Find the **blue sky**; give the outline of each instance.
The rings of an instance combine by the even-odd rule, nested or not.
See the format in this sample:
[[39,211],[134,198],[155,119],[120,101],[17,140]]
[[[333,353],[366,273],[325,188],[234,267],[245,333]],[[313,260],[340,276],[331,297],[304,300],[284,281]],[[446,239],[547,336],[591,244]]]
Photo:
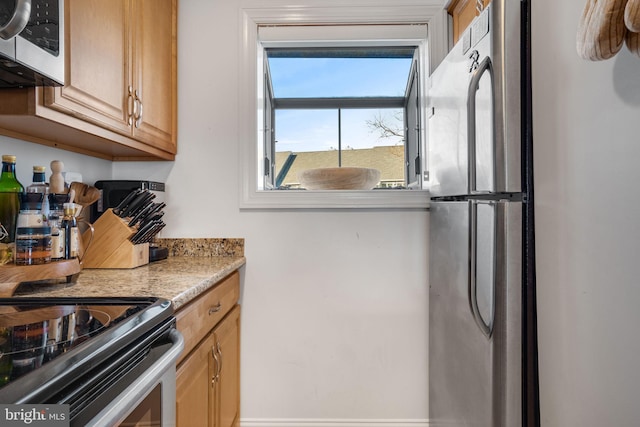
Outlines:
[[[269,63],[275,97],[329,97],[352,96],[403,96],[412,59],[358,58],[270,58]],[[278,110],[276,120],[276,151],[295,151],[293,152],[327,150],[338,147],[337,123],[338,119],[337,110]],[[363,148],[384,145],[395,145],[399,139],[382,139],[366,125],[366,120],[372,119],[377,112],[372,110],[354,110],[348,109],[342,111],[342,147]],[[383,110],[383,114],[394,115],[392,110]]]

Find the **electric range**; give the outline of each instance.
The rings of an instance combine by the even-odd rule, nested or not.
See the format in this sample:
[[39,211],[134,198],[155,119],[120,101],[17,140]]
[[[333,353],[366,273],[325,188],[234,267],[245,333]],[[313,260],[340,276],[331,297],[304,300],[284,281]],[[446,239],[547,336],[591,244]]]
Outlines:
[[[129,414],[135,405],[126,394],[135,388],[142,398],[156,386],[165,372],[169,372],[169,386],[175,394],[175,361],[183,347],[183,339],[176,330],[171,301],[157,298],[54,298],[15,297],[0,299],[0,404],[45,404],[68,405],[70,425],[115,425]],[[141,378],[150,383],[140,391]]]

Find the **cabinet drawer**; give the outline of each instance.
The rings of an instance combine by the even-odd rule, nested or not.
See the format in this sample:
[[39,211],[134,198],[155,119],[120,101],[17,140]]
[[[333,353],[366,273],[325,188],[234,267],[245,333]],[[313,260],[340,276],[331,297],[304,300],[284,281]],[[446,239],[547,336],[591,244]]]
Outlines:
[[239,273],[236,271],[180,310],[176,313],[177,329],[182,333],[185,343],[184,351],[178,360],[178,363],[193,350],[196,346],[213,328],[235,305],[239,298]]

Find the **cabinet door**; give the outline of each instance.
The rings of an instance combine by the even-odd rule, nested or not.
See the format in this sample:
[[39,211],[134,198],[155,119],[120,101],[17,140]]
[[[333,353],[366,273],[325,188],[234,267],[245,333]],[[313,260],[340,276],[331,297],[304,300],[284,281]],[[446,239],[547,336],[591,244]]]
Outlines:
[[217,366],[219,374],[214,392],[216,405],[215,416],[215,427],[239,427],[240,385],[240,306],[236,306],[214,330],[216,341],[216,350],[218,354]]
[[176,153],[176,144],[177,74],[176,55],[177,47],[176,0],[134,0],[133,15],[133,89],[136,102],[133,133],[135,138],[171,153]]
[[453,42],[455,44],[471,22],[478,14],[477,10],[481,3],[483,7],[487,7],[491,0],[454,0],[449,6],[448,11],[452,18],[452,23],[453,25],[452,30]]
[[212,390],[213,384],[212,380],[213,376],[212,350],[215,346],[215,340],[213,334],[209,334],[180,365],[177,369],[176,384],[176,426],[181,427],[201,426],[208,427],[213,427],[213,395]]
[[67,0],[66,5],[67,33],[65,37],[66,46],[65,75],[65,86],[56,88],[44,88],[44,104],[48,107],[82,119],[125,135],[131,134],[127,113],[127,90],[130,80],[130,50],[129,46],[130,13],[128,0]]

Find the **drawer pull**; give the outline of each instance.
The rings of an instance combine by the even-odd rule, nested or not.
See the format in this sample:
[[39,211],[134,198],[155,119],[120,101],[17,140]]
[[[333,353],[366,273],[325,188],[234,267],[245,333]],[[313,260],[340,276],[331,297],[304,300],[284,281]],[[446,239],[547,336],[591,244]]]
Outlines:
[[222,306],[220,302],[218,302],[216,306],[209,308],[208,314],[211,315],[219,311],[220,311]]

